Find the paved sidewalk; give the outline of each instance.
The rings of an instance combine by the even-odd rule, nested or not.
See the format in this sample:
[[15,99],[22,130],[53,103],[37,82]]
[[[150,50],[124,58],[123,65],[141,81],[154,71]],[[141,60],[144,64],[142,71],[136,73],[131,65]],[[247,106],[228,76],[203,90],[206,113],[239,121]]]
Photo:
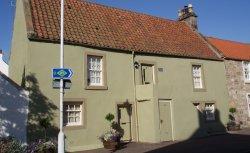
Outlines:
[[[189,140],[185,141],[165,142],[155,144],[145,143],[130,143],[126,145],[121,149],[116,151],[116,153],[145,153],[143,152],[152,153],[250,153],[250,129],[244,129],[244,130],[232,132],[222,135],[212,136],[204,138]],[[102,148],[103,149],[98,149],[94,150],[79,152],[77,153],[110,153],[110,151]]]

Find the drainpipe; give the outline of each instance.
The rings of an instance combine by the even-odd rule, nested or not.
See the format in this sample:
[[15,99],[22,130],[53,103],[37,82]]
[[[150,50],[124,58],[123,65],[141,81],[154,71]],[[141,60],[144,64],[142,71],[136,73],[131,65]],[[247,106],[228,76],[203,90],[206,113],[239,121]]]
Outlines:
[[136,91],[136,86],[135,71],[135,65],[134,67],[135,59],[135,55],[133,50],[132,55],[132,59],[133,65],[132,63],[133,67],[133,80],[134,86],[133,84],[134,90],[134,98],[135,106],[134,104],[135,110],[135,115],[136,123],[135,121],[136,127],[136,141],[139,142],[139,130],[138,117],[137,106]]

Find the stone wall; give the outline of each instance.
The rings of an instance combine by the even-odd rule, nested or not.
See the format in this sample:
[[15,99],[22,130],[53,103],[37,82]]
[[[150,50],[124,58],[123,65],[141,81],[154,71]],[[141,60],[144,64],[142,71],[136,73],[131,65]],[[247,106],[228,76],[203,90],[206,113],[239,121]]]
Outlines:
[[247,93],[250,93],[250,84],[244,82],[244,77],[243,72],[242,61],[240,61],[226,60],[225,63],[226,70],[227,84],[229,92],[230,102],[231,107],[234,106],[235,106],[237,110],[236,115],[236,119],[239,123],[240,121],[244,124],[241,126],[246,127],[250,127],[250,118],[248,114],[247,97],[246,98]]

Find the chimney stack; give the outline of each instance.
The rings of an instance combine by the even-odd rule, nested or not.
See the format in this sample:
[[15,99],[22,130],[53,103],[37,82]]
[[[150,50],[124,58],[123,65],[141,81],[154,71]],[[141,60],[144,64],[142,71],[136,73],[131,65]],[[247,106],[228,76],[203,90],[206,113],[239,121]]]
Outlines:
[[178,11],[178,21],[185,21],[189,26],[195,30],[198,30],[197,20],[197,16],[194,11],[193,8],[192,4],[188,4],[188,6],[184,6],[184,8]]

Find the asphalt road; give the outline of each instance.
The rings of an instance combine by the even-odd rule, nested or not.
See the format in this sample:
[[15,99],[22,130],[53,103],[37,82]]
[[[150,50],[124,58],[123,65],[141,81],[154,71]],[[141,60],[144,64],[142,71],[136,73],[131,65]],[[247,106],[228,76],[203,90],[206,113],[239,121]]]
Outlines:
[[[143,152],[150,153],[250,153],[250,129],[247,129],[243,130],[226,134],[213,136],[197,139],[188,140],[186,141],[164,142],[155,144],[143,143],[131,143],[127,144],[123,147],[116,151],[116,153],[145,153]],[[110,153],[111,151],[101,148],[101,149],[79,152],[77,153]]]

